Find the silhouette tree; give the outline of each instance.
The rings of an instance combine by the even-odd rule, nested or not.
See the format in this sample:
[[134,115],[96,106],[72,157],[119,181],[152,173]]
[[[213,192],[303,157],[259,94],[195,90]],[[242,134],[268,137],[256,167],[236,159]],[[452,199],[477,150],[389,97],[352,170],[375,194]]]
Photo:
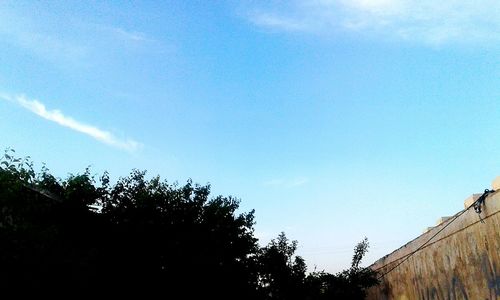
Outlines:
[[232,197],[219,196],[209,199],[210,187],[193,184],[190,180],[184,185],[170,184],[155,177],[149,180],[145,178],[146,173],[135,170],[127,177],[121,179],[111,187],[106,173],[101,177],[99,186],[88,169],[83,174],[71,175],[65,180],[56,179],[45,166],[39,174],[34,173],[30,162],[14,159],[10,150],[3,156],[0,171],[0,285],[13,289],[46,290],[56,285],[75,291],[90,289],[105,291],[146,291],[168,296],[179,295],[186,297],[247,298],[255,299],[257,290],[257,271],[255,258],[258,250],[257,241],[253,234],[254,212],[236,214],[240,201]]
[[368,239],[366,238],[355,246],[352,262],[350,268],[334,275],[324,272],[315,272],[310,274],[306,279],[307,293],[308,297],[305,299],[349,299],[358,300],[365,299],[366,295],[366,290],[374,285],[378,284],[377,273],[371,269],[360,267],[361,260],[367,252],[369,247]]
[[360,268],[360,262],[369,247],[366,239],[356,246],[351,268],[336,275],[320,272],[307,275],[305,260],[296,255],[297,241],[290,241],[283,232],[264,247],[259,247],[254,234],[254,211],[238,214],[239,200],[229,196],[210,197],[210,185],[198,185],[189,180],[183,185],[162,181],[159,176],[148,179],[145,171],[133,170],[129,176],[120,179],[112,186],[107,173],[96,179],[87,168],[82,174],[70,175],[64,180],[54,177],[44,165],[38,174],[29,159],[15,159],[13,150],[7,150],[0,160],[0,287],[4,293],[11,291],[49,292],[66,291],[76,294],[94,294],[105,293],[113,296],[137,293],[159,297],[178,299],[363,299],[366,289],[377,282],[371,269]]
[[260,286],[262,294],[265,299],[304,299],[304,282],[306,275],[306,267],[304,259],[299,256],[295,256],[298,242],[288,240],[283,231],[277,238],[272,240],[268,245],[260,250],[258,258],[259,264]]
[[256,274],[253,270],[253,258],[258,248],[253,233],[254,216],[253,212],[236,215],[240,203],[236,198],[219,196],[209,200],[210,186],[193,185],[190,180],[183,186],[173,185],[160,181],[159,176],[149,180],[145,180],[145,172],[133,171],[129,177],[121,179],[102,201],[103,207],[102,214],[105,219],[110,220],[109,229],[112,233],[105,243],[107,250],[106,264],[112,267],[108,272],[122,274],[113,276],[120,283],[145,287],[150,291],[164,295],[179,294],[192,297],[201,295],[205,297],[230,298],[239,295],[252,296],[252,292],[256,290]]

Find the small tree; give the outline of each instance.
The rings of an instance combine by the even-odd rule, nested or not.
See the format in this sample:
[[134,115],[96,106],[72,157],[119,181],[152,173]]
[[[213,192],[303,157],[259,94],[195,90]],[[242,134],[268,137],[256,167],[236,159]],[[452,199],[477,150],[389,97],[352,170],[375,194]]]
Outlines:
[[304,284],[306,268],[305,262],[303,258],[295,255],[297,248],[297,241],[289,241],[283,231],[277,238],[272,240],[266,247],[261,248],[258,257],[260,281],[260,286],[264,299],[303,299],[304,295]]
[[355,246],[352,260],[350,268],[334,275],[323,272],[318,272],[310,274],[306,280],[310,296],[309,299],[344,299],[361,300],[366,298],[366,291],[368,288],[378,284],[377,273],[371,269],[360,267],[360,263],[367,252],[369,247],[368,239],[365,238]]

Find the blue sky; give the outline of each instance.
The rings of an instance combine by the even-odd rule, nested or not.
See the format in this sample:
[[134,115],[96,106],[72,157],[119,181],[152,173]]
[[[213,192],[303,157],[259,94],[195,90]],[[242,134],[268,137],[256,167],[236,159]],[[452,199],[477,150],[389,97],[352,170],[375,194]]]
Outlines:
[[497,137],[500,126],[500,5],[497,1],[357,0],[300,0],[292,1],[206,1],[136,2],[61,2],[3,1],[0,6],[0,146],[14,148],[20,156],[30,155],[39,167],[43,161],[58,176],[82,171],[90,164],[95,174],[108,170],[115,179],[128,174],[132,168],[145,169],[170,181],[184,182],[188,177],[201,184],[211,183],[215,194],[233,195],[242,199],[242,210],[256,209],[256,231],[263,245],[282,231],[299,242],[299,254],[305,257],[311,270],[316,266],[334,273],[349,265],[354,245],[366,235],[372,245],[364,263],[370,263],[414,238],[441,216],[453,214],[462,208],[465,197],[489,187],[491,180],[500,173],[500,143]]

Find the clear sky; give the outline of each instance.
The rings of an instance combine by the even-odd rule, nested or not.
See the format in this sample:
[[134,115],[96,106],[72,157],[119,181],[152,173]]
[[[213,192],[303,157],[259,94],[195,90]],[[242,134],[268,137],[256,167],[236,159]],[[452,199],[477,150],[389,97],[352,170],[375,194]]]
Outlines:
[[299,242],[299,251],[310,267],[334,272],[349,266],[354,245],[366,235],[372,245],[364,263],[368,264],[419,235],[425,227],[433,225],[438,218],[461,210],[464,198],[490,187],[491,181],[500,171],[500,1],[369,0],[294,0],[290,1],[167,1],[133,2],[1,1],[0,11],[0,146],[15,148],[19,156],[30,155],[40,168],[42,161],[59,177],[82,171],[90,164],[95,174],[108,170],[115,179],[128,174],[132,168],[147,169],[150,175],[159,174],[169,181],[211,183],[215,194],[233,195],[242,199],[242,211],[256,209],[256,232],[263,245],[282,231]]

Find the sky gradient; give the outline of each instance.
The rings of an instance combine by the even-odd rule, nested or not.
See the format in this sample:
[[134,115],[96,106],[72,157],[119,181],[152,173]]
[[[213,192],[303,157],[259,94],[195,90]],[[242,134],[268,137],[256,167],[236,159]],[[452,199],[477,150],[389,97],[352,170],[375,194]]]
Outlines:
[[43,162],[58,176],[81,172],[90,164],[97,175],[107,169],[114,179],[128,174],[132,168],[145,169],[170,181],[211,183],[213,194],[234,195],[242,200],[241,211],[256,210],[256,232],[263,245],[282,231],[300,243],[298,253],[306,259],[310,272],[316,267],[333,273],[349,266],[354,245],[366,236],[372,245],[364,263],[369,264],[417,236],[440,217],[462,210],[464,198],[490,187],[491,180],[500,173],[500,5],[495,1],[468,2],[464,1],[360,0],[299,0],[295,1],[219,1],[111,2],[64,2],[1,1],[0,10],[0,146],[14,148],[20,156],[30,155],[39,168]]

